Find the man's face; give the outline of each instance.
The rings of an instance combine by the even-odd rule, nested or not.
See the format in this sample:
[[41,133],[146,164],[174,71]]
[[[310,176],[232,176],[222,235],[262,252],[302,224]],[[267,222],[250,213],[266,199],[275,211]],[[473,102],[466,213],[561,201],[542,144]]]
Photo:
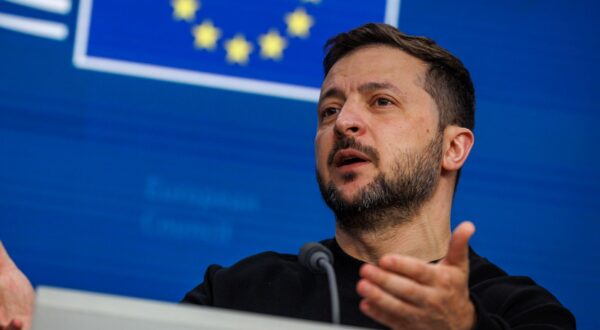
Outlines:
[[[336,203],[355,204],[361,199],[373,198],[373,194],[393,194],[396,187],[401,195],[418,184],[417,189],[431,190],[437,181],[442,140],[438,127],[439,115],[435,102],[423,88],[427,64],[395,48],[379,45],[361,48],[340,59],[331,69],[323,83],[318,108],[318,126],[315,143],[318,179],[324,196],[335,192]],[[400,196],[400,203],[405,199],[411,196]]]

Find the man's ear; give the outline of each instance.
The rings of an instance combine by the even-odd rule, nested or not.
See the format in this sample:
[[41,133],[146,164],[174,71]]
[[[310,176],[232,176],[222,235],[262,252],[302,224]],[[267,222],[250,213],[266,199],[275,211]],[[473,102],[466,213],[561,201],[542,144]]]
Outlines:
[[444,149],[442,161],[442,169],[448,171],[457,171],[461,168],[468,157],[474,143],[474,135],[472,131],[466,128],[450,125],[444,129]]

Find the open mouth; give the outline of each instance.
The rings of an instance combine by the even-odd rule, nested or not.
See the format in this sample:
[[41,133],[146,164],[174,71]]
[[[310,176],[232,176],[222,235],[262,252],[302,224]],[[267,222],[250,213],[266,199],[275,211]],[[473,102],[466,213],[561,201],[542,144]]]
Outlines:
[[341,160],[337,167],[339,167],[352,164],[366,162],[366,161],[360,158],[356,157],[351,157],[353,158],[348,158]]
[[335,155],[333,164],[337,168],[354,165],[366,164],[370,161],[367,156],[357,151],[345,149],[340,151]]

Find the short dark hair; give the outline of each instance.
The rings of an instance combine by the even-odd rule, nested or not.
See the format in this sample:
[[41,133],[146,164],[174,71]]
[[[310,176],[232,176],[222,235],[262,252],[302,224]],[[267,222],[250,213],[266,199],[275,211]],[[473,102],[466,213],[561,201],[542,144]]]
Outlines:
[[[397,48],[427,63],[429,67],[425,76],[423,87],[435,101],[440,112],[439,128],[443,129],[449,125],[455,125],[473,130],[475,122],[475,94],[473,84],[469,72],[458,58],[429,38],[404,34],[391,25],[379,23],[369,23],[347,32],[342,33],[328,40],[325,45],[326,55],[323,61],[325,77],[335,63],[350,53],[362,47],[373,45],[385,45]],[[457,174],[456,185],[460,174],[460,169]]]
[[442,128],[448,125],[456,125],[474,130],[475,101],[474,88],[469,72],[459,59],[427,37],[411,36],[403,33],[391,25],[379,23],[369,23],[347,32],[342,33],[328,40],[325,45],[326,53],[323,63],[325,76],[329,72],[333,65],[342,58],[357,49],[371,45],[386,45],[397,48],[427,63],[429,67],[425,77],[424,88],[432,97],[440,110],[440,124]]

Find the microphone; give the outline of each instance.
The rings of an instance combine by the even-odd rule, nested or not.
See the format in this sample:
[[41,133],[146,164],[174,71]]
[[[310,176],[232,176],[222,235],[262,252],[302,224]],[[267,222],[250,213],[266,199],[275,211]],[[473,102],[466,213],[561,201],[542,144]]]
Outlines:
[[332,319],[332,324],[340,324],[340,312],[338,291],[335,274],[332,264],[333,264],[333,255],[331,251],[320,243],[314,242],[310,242],[303,245],[300,250],[298,258],[300,263],[308,268],[315,273],[327,273],[331,301]]

